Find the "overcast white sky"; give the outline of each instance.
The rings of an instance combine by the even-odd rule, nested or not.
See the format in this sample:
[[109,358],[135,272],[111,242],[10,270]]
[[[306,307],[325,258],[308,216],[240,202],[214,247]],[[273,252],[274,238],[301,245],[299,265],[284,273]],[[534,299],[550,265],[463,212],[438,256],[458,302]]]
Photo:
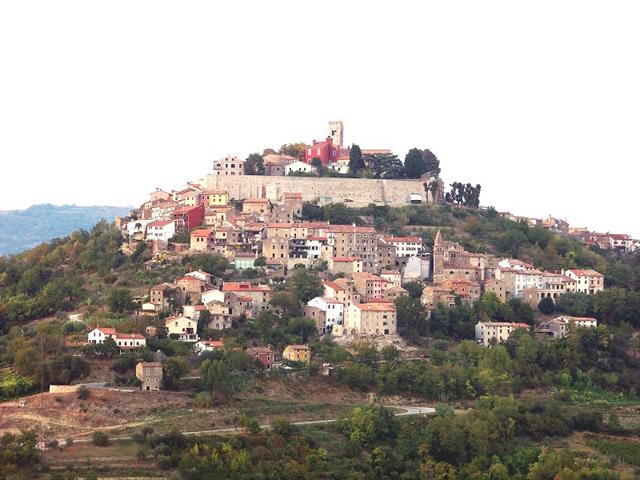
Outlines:
[[335,1],[176,2],[152,1],[26,1],[0,2],[0,209],[24,208],[37,202],[124,205],[141,203],[154,187],[175,188],[210,171],[212,159],[228,154],[242,155],[294,141],[307,141],[324,136],[328,119],[345,122],[345,141],[367,148],[391,148],[402,157],[410,147],[430,148],[440,158],[445,182],[459,180],[482,184],[482,204],[534,217],[552,214],[595,229],[640,234],[640,216],[637,211],[640,150],[640,31],[638,2],[547,1],[357,2]]

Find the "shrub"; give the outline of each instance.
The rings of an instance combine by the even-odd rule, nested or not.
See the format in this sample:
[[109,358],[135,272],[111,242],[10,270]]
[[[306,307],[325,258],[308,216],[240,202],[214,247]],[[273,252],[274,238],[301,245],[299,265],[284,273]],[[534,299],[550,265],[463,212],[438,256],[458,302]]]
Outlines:
[[202,392],[195,395],[194,401],[194,406],[198,408],[210,408],[213,404],[213,399],[212,395],[208,392]]
[[90,393],[89,389],[85,386],[82,386],[78,389],[77,394],[79,395],[77,395],[80,400],[86,400],[90,397]]
[[92,439],[92,443],[96,446],[98,446],[103,447],[108,445],[109,443],[109,439],[108,435],[104,432],[100,431],[95,431],[93,434]]
[[163,470],[167,470],[173,467],[173,462],[170,456],[166,455],[160,455],[156,458],[156,462],[159,468]]
[[281,417],[273,419],[271,426],[274,433],[283,437],[286,438],[290,437],[295,431],[296,429],[289,421]]
[[73,445],[74,441],[73,439],[69,437],[65,441],[66,446],[69,447]]

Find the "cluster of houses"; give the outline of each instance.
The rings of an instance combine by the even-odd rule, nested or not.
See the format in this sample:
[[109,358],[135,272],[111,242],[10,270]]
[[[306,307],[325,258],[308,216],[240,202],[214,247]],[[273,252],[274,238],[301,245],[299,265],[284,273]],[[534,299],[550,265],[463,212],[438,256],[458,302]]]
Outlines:
[[[566,337],[572,329],[579,328],[593,328],[597,327],[597,319],[590,317],[560,316],[543,322],[535,329],[535,333],[540,336],[547,336],[554,339]],[[507,340],[513,332],[519,329],[529,330],[530,326],[526,323],[508,322],[479,322],[475,327],[475,334],[476,340],[480,345],[488,346],[494,342],[501,343]]]
[[[517,298],[535,308],[543,298],[549,298],[555,302],[558,297],[566,293],[578,292],[592,295],[604,289],[604,275],[592,269],[570,269],[550,272],[539,270],[532,265],[517,259],[501,258],[485,254],[467,252],[458,242],[444,240],[439,230],[435,236],[432,256],[433,266],[432,283],[424,287],[421,299],[427,309],[431,310],[440,304],[454,306],[457,301],[470,305],[477,301],[483,293],[492,293],[503,302],[511,298]],[[528,324],[504,322],[481,322],[476,327],[476,338],[479,343],[486,345],[493,339],[499,342],[506,340],[515,329],[522,328],[529,329]],[[556,332],[556,319],[545,326],[540,333]],[[583,320],[570,317],[559,317],[585,327]],[[588,321],[595,322],[595,318]]]
[[501,216],[517,222],[524,222],[533,227],[537,226],[561,235],[573,238],[589,246],[593,246],[605,250],[609,250],[624,253],[628,253],[640,251],[640,239],[634,239],[628,234],[602,233],[590,231],[585,227],[571,227],[567,221],[550,216],[542,219],[516,215],[506,212],[501,212]]
[[604,289],[604,275],[592,269],[570,269],[550,272],[540,270],[528,263],[517,259],[496,257],[492,255],[468,252],[457,242],[444,240],[439,230],[435,236],[433,250],[433,283],[423,289],[422,301],[429,309],[440,303],[454,305],[457,297],[467,304],[472,304],[485,292],[493,293],[502,301],[512,298],[518,298],[534,307],[544,298],[550,298],[555,301],[563,293],[577,292],[592,295]]
[[[535,307],[545,297],[555,299],[567,292],[596,293],[604,288],[604,275],[589,269],[571,269],[547,273],[519,260],[468,252],[458,243],[444,240],[439,230],[436,234],[432,253],[424,246],[422,238],[417,236],[390,236],[379,233],[372,226],[338,225],[323,221],[300,221],[302,196],[294,192],[283,194],[281,204],[273,205],[267,198],[249,198],[237,205],[229,205],[227,192],[199,191],[198,184],[190,184],[186,190],[170,194],[158,191],[152,193],[148,202],[151,218],[143,230],[139,219],[121,219],[120,224],[124,235],[134,242],[139,229],[140,238],[156,244],[177,231],[185,231],[182,242],[171,242],[176,255],[201,252],[217,253],[229,259],[236,269],[262,268],[285,275],[298,266],[317,266],[321,261],[326,265],[322,295],[310,300],[305,307],[305,315],[314,320],[319,334],[330,332],[335,337],[383,336],[396,334],[397,324],[394,300],[408,292],[401,286],[407,282],[431,280],[422,291],[422,303],[430,310],[439,304],[454,305],[456,301],[472,304],[485,292],[492,292],[500,299],[519,298]],[[242,316],[249,318],[268,308],[272,293],[270,285],[246,281],[217,284],[210,274],[197,270],[175,280],[151,287],[149,302],[143,305],[142,312],[154,315],[161,311],[182,309],[182,314],[167,318],[165,324],[168,334],[180,341],[198,342],[197,325],[202,311],[208,311],[209,327],[216,330],[230,329],[233,320]],[[242,169],[242,161],[229,159],[220,168]],[[172,216],[171,220],[153,219],[157,212]],[[163,233],[162,227],[173,223],[171,231]],[[169,213],[167,203],[180,205]]]

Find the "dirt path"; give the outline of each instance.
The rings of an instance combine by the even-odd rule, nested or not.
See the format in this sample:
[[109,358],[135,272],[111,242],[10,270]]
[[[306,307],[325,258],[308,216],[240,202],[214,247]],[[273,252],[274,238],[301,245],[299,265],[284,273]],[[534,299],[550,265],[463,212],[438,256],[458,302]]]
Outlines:
[[[399,412],[394,412],[395,416],[429,415],[434,414],[436,410],[432,407],[398,406],[385,406],[389,408],[404,410]],[[209,435],[216,434],[230,434],[239,433],[238,428],[232,427],[226,428],[180,432],[186,436]],[[333,417],[332,419],[312,420],[292,422],[292,425],[300,426],[311,425],[318,425],[335,423],[338,419]],[[132,436],[119,436],[112,439],[114,440],[131,440]],[[74,441],[77,443],[87,443],[92,441],[90,438],[80,439]],[[142,422],[135,422],[135,424],[128,424],[131,426],[139,426],[148,425],[148,423]],[[103,428],[95,428],[94,431],[103,431],[112,429],[114,427],[107,427]],[[259,427],[265,429],[270,429],[272,424],[264,424]],[[63,444],[64,439],[58,439],[59,444]],[[121,424],[115,428],[123,427]]]

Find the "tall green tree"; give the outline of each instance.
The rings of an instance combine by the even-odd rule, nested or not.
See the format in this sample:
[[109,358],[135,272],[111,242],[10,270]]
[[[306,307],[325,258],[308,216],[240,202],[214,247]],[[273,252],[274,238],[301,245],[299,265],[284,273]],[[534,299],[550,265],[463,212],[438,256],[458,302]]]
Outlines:
[[245,175],[264,175],[265,171],[264,161],[263,156],[258,153],[251,153],[247,158],[245,162]]
[[424,174],[428,175],[431,177],[439,177],[441,172],[440,163],[439,159],[428,149],[424,149],[422,153],[424,165]]
[[304,153],[307,145],[303,142],[296,142],[298,143],[293,143],[282,145],[278,153],[282,155],[289,155],[296,158],[300,160],[304,160]]
[[425,168],[422,150],[416,148],[412,148],[406,155],[404,164],[408,178],[420,178],[423,174],[425,172]]
[[350,150],[349,155],[349,172],[356,174],[362,170],[366,168],[366,167],[361,150],[359,146],[355,144],[353,144]]
[[118,288],[111,291],[108,298],[107,302],[110,309],[114,312],[121,313],[133,310],[133,302],[130,291],[125,288]]
[[403,164],[395,154],[372,154],[365,157],[365,161],[369,166],[375,178],[396,179],[406,178],[406,171]]
[[322,295],[323,287],[321,279],[312,272],[304,268],[297,269],[292,273],[289,284],[290,284],[291,290],[298,298],[302,302],[307,302],[313,298]]
[[423,150],[416,148],[412,148],[405,157],[405,166],[408,178],[419,178],[423,175],[427,175],[430,177],[438,177],[441,171],[438,158],[428,149]]

